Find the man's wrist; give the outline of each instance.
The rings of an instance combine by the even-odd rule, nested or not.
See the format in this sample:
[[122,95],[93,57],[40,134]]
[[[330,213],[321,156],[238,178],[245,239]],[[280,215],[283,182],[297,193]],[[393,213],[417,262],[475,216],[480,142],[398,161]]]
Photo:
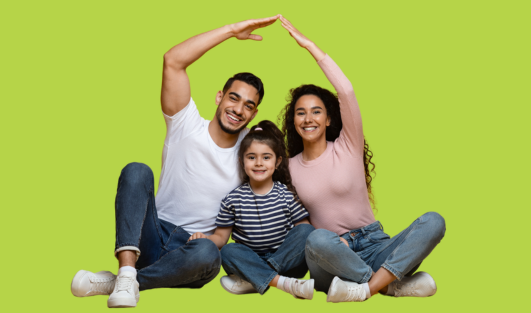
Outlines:
[[227,35],[228,35],[229,38],[234,37],[235,35],[233,28],[233,25],[235,24],[228,24],[222,27],[222,29],[223,33]]

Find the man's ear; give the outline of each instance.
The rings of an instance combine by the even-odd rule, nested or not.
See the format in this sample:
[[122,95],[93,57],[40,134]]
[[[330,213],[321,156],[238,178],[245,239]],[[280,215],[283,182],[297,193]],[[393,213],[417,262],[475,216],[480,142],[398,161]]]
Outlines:
[[280,157],[282,156],[278,157],[276,165],[276,168],[279,168],[277,167],[281,164],[282,160],[282,157]]
[[215,101],[217,106],[219,106],[219,104],[220,104],[224,94],[223,93],[222,91],[218,91],[216,95],[216,99]]
[[258,112],[258,109],[256,109],[249,121],[249,122],[253,120]]

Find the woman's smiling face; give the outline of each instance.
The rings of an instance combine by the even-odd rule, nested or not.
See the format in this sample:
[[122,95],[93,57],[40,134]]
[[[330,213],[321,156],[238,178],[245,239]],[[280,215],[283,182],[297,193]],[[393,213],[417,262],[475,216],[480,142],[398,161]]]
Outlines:
[[294,124],[297,132],[302,138],[303,142],[312,142],[326,141],[326,127],[330,125],[330,118],[329,118],[324,104],[319,97],[312,95],[304,95],[298,99],[295,105],[295,109]]

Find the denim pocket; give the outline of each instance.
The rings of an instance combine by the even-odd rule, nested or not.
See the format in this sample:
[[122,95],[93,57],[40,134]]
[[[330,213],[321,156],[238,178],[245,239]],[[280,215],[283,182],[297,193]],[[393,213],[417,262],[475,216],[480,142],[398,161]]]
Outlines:
[[379,243],[386,240],[390,239],[390,236],[385,233],[381,230],[378,230],[373,232],[367,233],[367,235],[366,236],[369,241],[375,243]]

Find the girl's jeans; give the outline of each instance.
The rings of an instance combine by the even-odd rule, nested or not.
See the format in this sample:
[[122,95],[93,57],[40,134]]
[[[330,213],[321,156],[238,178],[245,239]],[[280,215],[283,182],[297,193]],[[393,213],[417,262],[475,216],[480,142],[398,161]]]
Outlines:
[[216,277],[220,270],[221,260],[219,250],[213,242],[207,239],[199,239],[187,242],[190,234],[180,227],[158,218],[155,205],[153,173],[147,165],[139,163],[130,163],[123,169],[119,179],[116,201],[116,238],[115,253],[126,250],[136,251],[139,257],[136,263],[137,272],[137,279],[141,290],[156,288],[169,287],[199,288]]
[[264,294],[269,288],[268,284],[274,279],[277,274],[292,277],[300,278],[304,277],[308,270],[305,259],[305,245],[308,235],[316,229],[308,224],[299,224],[289,231],[284,241],[279,248],[275,251],[264,253],[256,253],[251,248],[239,243],[231,243],[224,246],[221,250],[223,268],[229,274],[234,274],[246,281],[250,282],[255,289],[261,294]]
[[383,228],[378,221],[362,228],[355,229],[340,236],[348,241],[349,248],[340,240],[338,235],[325,229],[317,229],[308,236],[306,247],[306,258],[311,277],[315,279],[315,290],[327,292],[335,275],[342,279],[359,283],[368,282],[372,275],[382,266],[393,274],[400,280],[405,276],[413,274],[420,264],[431,252],[444,236],[445,232],[445,222],[442,216],[434,212],[430,212],[423,215],[412,223],[408,228],[392,238],[383,232]]

